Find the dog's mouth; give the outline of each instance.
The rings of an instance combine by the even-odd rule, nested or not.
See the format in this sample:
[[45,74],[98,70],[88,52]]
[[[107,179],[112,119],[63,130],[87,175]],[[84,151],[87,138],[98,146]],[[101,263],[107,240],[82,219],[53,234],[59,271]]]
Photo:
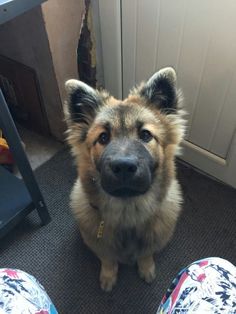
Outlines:
[[128,187],[120,187],[122,188],[112,189],[107,189],[106,187],[105,191],[112,196],[121,198],[125,198],[139,196],[147,192],[147,189],[135,189]]

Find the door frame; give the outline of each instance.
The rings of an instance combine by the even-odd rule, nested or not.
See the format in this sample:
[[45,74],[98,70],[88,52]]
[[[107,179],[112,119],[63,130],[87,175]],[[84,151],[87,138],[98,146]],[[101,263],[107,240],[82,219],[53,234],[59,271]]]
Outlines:
[[123,99],[122,84],[122,37],[121,4],[121,0],[99,0],[99,14],[101,34],[102,58],[103,67],[104,83],[106,89],[115,97],[119,99]]

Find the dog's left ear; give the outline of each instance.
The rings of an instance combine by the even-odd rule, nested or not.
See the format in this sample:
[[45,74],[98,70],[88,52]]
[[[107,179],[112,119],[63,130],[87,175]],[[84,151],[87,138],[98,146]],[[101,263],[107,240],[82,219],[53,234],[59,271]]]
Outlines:
[[158,109],[163,110],[163,112],[167,114],[170,113],[174,113],[178,107],[178,92],[176,86],[176,81],[177,77],[174,69],[170,67],[161,69],[157,72],[143,85],[139,91],[140,96],[145,98],[147,102],[154,106]]

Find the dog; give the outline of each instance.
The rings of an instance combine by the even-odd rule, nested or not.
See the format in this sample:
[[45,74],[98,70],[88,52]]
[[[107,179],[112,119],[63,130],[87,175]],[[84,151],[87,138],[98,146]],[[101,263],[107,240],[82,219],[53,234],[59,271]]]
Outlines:
[[101,261],[100,280],[101,288],[106,291],[111,291],[117,281],[118,263],[137,263],[140,276],[149,283],[155,279],[156,271],[153,254],[160,251],[169,241],[174,231],[177,220],[181,212],[182,196],[181,190],[176,178],[175,163],[175,157],[179,151],[179,147],[184,135],[185,126],[184,113],[181,94],[176,85],[176,71],[169,67],[159,70],[150,79],[131,90],[129,96],[123,101],[115,99],[106,90],[98,91],[78,80],[70,79],[65,84],[67,95],[65,106],[65,115],[68,127],[68,135],[67,139],[76,161],[79,175],[71,194],[71,206],[78,222],[80,231],[84,241]]

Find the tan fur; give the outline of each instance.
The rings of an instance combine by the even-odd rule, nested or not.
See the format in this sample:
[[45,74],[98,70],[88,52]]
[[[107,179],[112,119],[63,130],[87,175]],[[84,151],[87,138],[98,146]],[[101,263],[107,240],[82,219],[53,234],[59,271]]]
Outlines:
[[155,278],[156,274],[155,263],[152,255],[147,256],[141,257],[137,260],[139,273],[141,278],[145,280],[147,283],[151,283]]
[[[177,220],[181,210],[182,197],[179,185],[176,178],[174,159],[184,133],[183,114],[181,110],[176,114],[165,115],[161,111],[148,106],[144,99],[139,97],[139,87],[131,93],[123,102],[115,99],[105,92],[100,93],[103,103],[89,129],[85,142],[78,141],[83,127],[72,122],[66,104],[65,113],[68,125],[68,141],[72,148],[73,154],[76,158],[79,175],[71,194],[71,206],[78,222],[82,236],[85,242],[101,260],[102,264],[100,277],[101,287],[105,290],[110,291],[116,282],[118,267],[118,262],[124,262],[115,247],[116,230],[120,228],[135,228],[137,234],[144,238],[147,244],[144,250],[135,257],[138,263],[140,276],[150,283],[155,277],[155,265],[153,259],[153,253],[162,249],[170,239],[174,231]],[[129,106],[123,122],[130,138],[137,138],[137,133],[134,122],[141,120],[144,124],[146,129],[150,130],[155,138],[145,146],[154,159],[158,160],[158,165],[156,177],[150,188],[144,195],[123,199],[110,196],[100,186],[100,175],[95,166],[96,162],[102,154],[104,147],[98,143],[94,144],[100,133],[104,131],[103,123],[109,121],[112,126],[111,138],[116,138],[120,133],[121,126],[118,118],[112,110],[119,105]],[[102,238],[97,240],[97,233],[102,220],[105,224]]]

